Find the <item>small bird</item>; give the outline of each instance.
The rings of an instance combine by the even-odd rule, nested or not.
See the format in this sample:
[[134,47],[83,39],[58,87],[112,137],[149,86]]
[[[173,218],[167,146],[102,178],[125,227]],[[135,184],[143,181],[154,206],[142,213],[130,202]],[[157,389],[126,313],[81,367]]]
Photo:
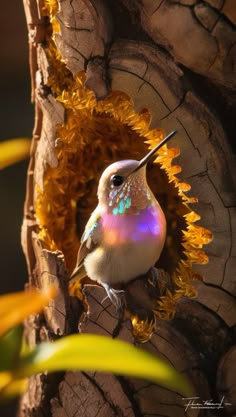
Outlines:
[[124,160],[113,163],[106,168],[101,176],[98,187],[98,205],[91,215],[83,233],[76,266],[70,278],[72,284],[86,276],[102,285],[105,289],[109,298],[117,307],[120,303],[117,293],[122,291],[112,288],[118,284],[126,283],[135,278],[148,272],[155,264],[159,258],[164,245],[166,234],[166,221],[165,216],[157,200],[147,184],[146,175],[146,166],[151,158],[177,131],[173,131],[166,137],[140,161],[134,160]]

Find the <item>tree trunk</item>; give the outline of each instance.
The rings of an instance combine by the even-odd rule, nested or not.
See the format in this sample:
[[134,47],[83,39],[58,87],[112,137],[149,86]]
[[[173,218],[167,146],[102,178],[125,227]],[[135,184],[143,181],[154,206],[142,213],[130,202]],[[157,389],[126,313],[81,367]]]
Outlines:
[[[233,111],[235,107],[235,6],[233,0],[145,0],[141,1],[129,0],[58,0],[46,2],[42,0],[24,0],[29,33],[30,64],[32,80],[32,96],[35,102],[35,122],[31,159],[28,173],[24,220],[22,230],[22,242],[28,265],[29,284],[41,288],[53,282],[58,288],[58,296],[42,314],[31,318],[26,324],[26,336],[31,344],[45,340],[49,340],[78,331],[103,334],[124,339],[164,358],[188,376],[194,387],[200,407],[188,406],[181,394],[141,380],[87,372],[69,372],[31,377],[27,393],[21,399],[19,415],[26,417],[162,416],[232,416],[236,414],[235,344],[236,304],[236,286],[234,277],[236,268],[235,163],[232,155],[233,139]],[[151,278],[139,278],[125,288],[125,314],[123,321],[117,319],[114,306],[104,299],[104,289],[84,281],[85,301],[69,296],[67,280],[75,264],[80,237],[90,214],[96,205],[96,191],[99,175],[111,161],[128,158],[140,159],[147,150],[146,140],[150,145],[163,134],[161,128],[168,132],[177,128],[178,134],[171,141],[170,150],[159,154],[157,162],[149,167],[149,182],[166,214],[168,227],[166,243],[159,265],[159,280],[157,285]],[[222,408],[212,405],[203,406],[204,400],[222,404]],[[175,156],[177,165],[170,165]]]

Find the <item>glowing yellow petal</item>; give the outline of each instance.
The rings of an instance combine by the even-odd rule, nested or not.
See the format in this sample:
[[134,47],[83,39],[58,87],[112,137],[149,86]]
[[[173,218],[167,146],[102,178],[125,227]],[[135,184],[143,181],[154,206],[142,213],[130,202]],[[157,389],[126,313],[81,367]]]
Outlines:
[[199,220],[200,220],[200,215],[193,211],[191,211],[191,212],[184,215],[185,218],[188,223],[193,223]]

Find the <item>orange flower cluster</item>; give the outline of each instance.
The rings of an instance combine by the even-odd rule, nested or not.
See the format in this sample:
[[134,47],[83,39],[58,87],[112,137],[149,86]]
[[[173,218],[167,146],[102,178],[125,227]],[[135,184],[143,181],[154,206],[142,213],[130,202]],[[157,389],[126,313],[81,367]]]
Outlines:
[[[53,40],[53,31],[57,31],[56,14],[58,9],[57,0],[48,0],[45,7],[52,23],[52,36],[48,41],[46,51],[49,62],[52,68],[48,83],[55,97],[66,108],[66,123],[57,127],[57,143],[55,149],[59,165],[55,168],[48,167],[44,179],[44,191],[37,189],[37,198],[35,202],[36,214],[40,231],[40,237],[48,249],[63,251],[69,272],[74,268],[79,244],[78,236],[82,234],[84,226],[91,212],[96,207],[96,192],[99,176],[107,165],[116,160],[128,158],[140,159],[147,151],[147,144],[151,149],[164,138],[164,132],[160,129],[149,130],[150,114],[146,109],[137,114],[134,110],[132,99],[122,92],[114,91],[103,100],[97,101],[93,92],[85,88],[85,74],[82,72],[73,77],[63,62]],[[183,296],[191,297],[195,295],[195,291],[191,284],[194,273],[191,266],[196,263],[203,264],[208,261],[207,255],[202,251],[203,246],[211,241],[212,236],[210,231],[194,224],[201,217],[189,208],[188,204],[196,202],[196,198],[185,196],[191,186],[182,182],[175,176],[181,172],[180,165],[172,165],[172,160],[179,155],[179,149],[164,145],[159,151],[151,169],[153,185],[161,177],[162,185],[158,183],[153,191],[168,195],[162,205],[167,218],[171,219],[172,227],[167,235],[168,263],[173,264],[172,278],[176,288],[174,293],[168,290],[165,295],[158,300],[155,312],[158,317],[169,319],[173,317],[177,300]],[[142,325],[134,318],[134,327]],[[178,244],[183,249],[175,251]],[[179,223],[183,226],[180,232]]]

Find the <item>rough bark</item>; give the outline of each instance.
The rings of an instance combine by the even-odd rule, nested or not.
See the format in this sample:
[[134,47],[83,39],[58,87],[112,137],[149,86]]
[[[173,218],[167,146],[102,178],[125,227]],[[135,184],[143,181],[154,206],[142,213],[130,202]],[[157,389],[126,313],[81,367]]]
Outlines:
[[[235,6],[233,0],[178,0],[122,0],[117,1],[67,0],[61,1],[58,16],[60,30],[55,37],[55,42],[66,65],[73,75],[85,69],[87,76],[87,87],[93,91],[98,99],[105,98],[110,91],[119,90],[132,97],[136,112],[146,107],[152,114],[151,128],[162,127],[167,132],[177,128],[179,135],[173,139],[172,144],[182,149],[177,163],[182,166],[181,181],[191,184],[191,194],[200,200],[193,208],[201,217],[201,225],[211,230],[215,239],[204,249],[209,257],[209,264],[195,266],[195,270],[203,279],[195,283],[199,293],[195,299],[182,298],[178,303],[175,318],[171,321],[158,320],[157,328],[151,339],[140,347],[167,359],[180,371],[186,373],[194,385],[196,396],[203,400],[218,402],[224,397],[225,408],[208,410],[186,408],[181,394],[144,381],[96,373],[67,372],[62,374],[31,377],[28,393],[21,400],[20,417],[117,416],[134,417],[149,416],[233,416],[236,412],[235,346],[236,304],[236,236],[235,160],[232,155],[233,141],[233,110],[235,106]],[[35,99],[36,116],[31,159],[28,174],[22,239],[28,265],[30,284],[40,288],[53,281],[59,288],[59,296],[44,312],[27,323],[26,333],[32,344],[41,340],[50,340],[76,331],[78,319],[82,312],[80,303],[69,297],[67,286],[68,275],[62,252],[45,249],[39,239],[34,210],[34,184],[43,187],[43,179],[48,166],[56,168],[57,162],[55,152],[56,126],[65,121],[65,110],[46,87],[51,68],[45,53],[49,23],[42,13],[42,2],[34,0],[24,1],[29,33],[29,42],[32,83],[32,95]],[[88,287],[86,291],[90,312],[89,317],[80,323],[80,331],[112,336],[118,324],[114,309],[108,302],[102,303],[105,291],[97,287]],[[128,320],[121,325],[117,336],[133,343],[131,327]]]

